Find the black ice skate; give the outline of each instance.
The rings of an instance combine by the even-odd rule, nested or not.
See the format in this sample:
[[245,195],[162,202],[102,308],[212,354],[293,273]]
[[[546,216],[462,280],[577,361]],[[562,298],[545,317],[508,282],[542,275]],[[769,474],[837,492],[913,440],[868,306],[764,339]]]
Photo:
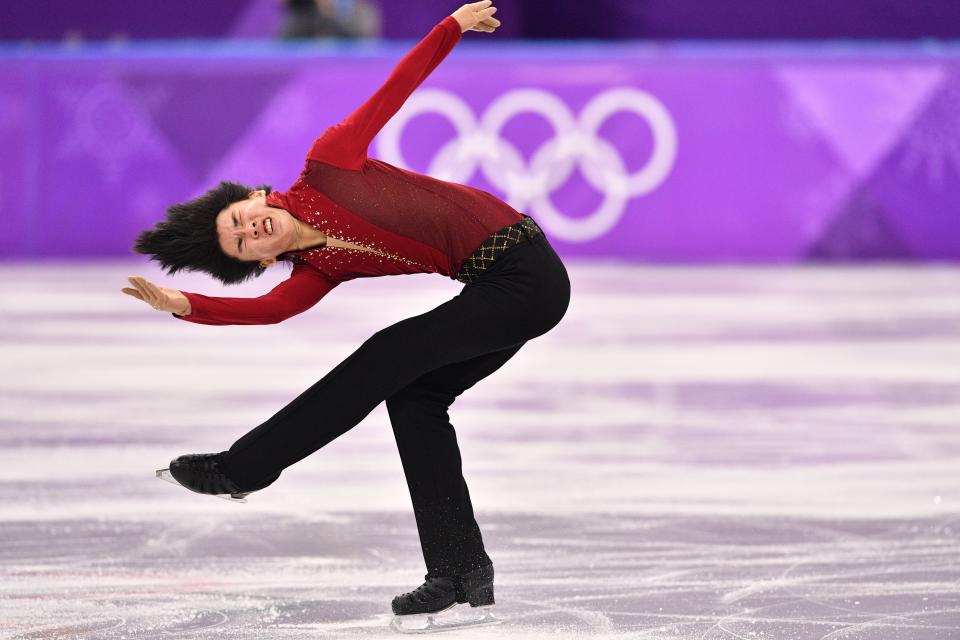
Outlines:
[[169,468],[155,471],[157,477],[182,486],[195,492],[215,496],[234,502],[245,503],[247,495],[272,483],[277,478],[272,478],[269,482],[255,489],[242,491],[238,485],[224,474],[219,465],[223,452],[217,453],[183,455],[171,461]]
[[[396,597],[392,603],[394,617],[390,625],[394,630],[403,633],[425,633],[500,623],[500,619],[494,617],[491,610],[494,603],[493,580],[493,565],[488,565],[457,578],[425,576],[426,581],[415,590]],[[459,604],[469,604],[469,608],[456,606]]]

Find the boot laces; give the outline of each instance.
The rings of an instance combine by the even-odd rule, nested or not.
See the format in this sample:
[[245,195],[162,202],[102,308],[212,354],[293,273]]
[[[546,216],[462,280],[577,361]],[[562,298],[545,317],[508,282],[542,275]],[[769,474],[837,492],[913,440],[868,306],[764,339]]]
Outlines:
[[189,466],[194,473],[210,478],[217,476],[222,474],[219,467],[219,455],[206,458],[195,458],[189,461]]
[[428,577],[425,582],[414,590],[410,592],[405,593],[403,597],[411,597],[418,601],[423,602],[425,598],[430,598],[443,592],[443,588],[438,584],[443,578],[432,577]]
[[221,454],[216,454],[209,457],[192,458],[188,460],[188,465],[191,471],[203,480],[214,482],[217,486],[224,487],[231,492],[237,488],[234,482],[227,477],[222,471],[220,467],[220,462]]

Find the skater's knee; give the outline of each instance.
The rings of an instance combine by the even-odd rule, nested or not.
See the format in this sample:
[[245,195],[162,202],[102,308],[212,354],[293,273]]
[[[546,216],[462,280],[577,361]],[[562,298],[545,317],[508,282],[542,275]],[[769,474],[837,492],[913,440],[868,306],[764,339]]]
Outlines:
[[393,413],[404,412],[412,408],[415,409],[423,404],[418,392],[413,388],[408,386],[396,392],[386,399],[385,403],[389,412]]
[[378,346],[382,345],[387,346],[392,349],[401,349],[423,343],[421,339],[422,331],[416,323],[414,318],[406,318],[386,327],[378,330],[369,337],[366,342]]
[[446,410],[452,403],[455,396],[445,391],[414,383],[394,393],[385,400],[388,411],[393,414],[412,411],[416,412]]

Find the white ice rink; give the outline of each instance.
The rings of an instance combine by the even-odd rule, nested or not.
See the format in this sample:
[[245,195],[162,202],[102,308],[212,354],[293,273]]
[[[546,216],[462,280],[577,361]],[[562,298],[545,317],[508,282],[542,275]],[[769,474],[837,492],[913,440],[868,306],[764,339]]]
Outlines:
[[[960,266],[868,267],[673,268],[568,262],[573,288],[570,310],[556,329],[530,342],[507,364],[461,396],[451,409],[477,516],[497,572],[496,594],[502,626],[440,634],[460,638],[622,638],[819,640],[960,638]],[[163,286],[231,296],[259,296],[287,275],[277,266],[256,282],[225,289],[203,275],[166,276],[139,261],[0,265],[3,370],[0,388],[0,638],[111,640],[175,638],[240,640],[399,637],[388,630],[391,597],[419,586],[425,573],[403,474],[383,404],[343,437],[284,472],[278,482],[241,505],[189,492],[154,478],[154,472],[182,453],[219,451],[275,413],[381,327],[431,308],[456,294],[462,285],[435,275],[364,279],[338,287],[314,308],[280,325],[213,327],[181,322],[121,293],[128,275],[141,274]]]

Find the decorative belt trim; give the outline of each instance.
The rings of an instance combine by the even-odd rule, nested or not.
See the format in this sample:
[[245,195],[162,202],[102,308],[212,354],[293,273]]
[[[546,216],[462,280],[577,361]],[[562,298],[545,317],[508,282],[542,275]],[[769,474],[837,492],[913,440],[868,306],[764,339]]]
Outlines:
[[503,252],[522,241],[525,237],[531,239],[544,232],[531,217],[524,215],[522,220],[497,231],[490,236],[465,259],[455,277],[456,280],[469,284],[490,267]]

